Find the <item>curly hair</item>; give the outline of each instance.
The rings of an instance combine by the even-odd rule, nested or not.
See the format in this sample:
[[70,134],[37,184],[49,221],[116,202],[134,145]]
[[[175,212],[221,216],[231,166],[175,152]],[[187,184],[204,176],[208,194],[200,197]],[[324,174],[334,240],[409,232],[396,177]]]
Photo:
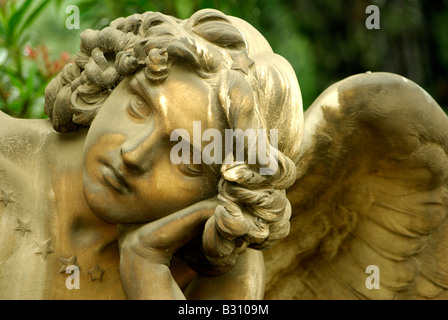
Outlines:
[[[235,161],[221,165],[221,177],[218,188],[218,205],[213,216],[207,221],[202,238],[202,249],[209,263],[218,270],[234,264],[239,252],[247,247],[264,249],[288,234],[291,209],[285,190],[294,183],[296,174],[296,163],[302,135],[303,119],[300,90],[294,71],[287,61],[273,52],[266,40],[249,24],[238,18],[227,16],[216,10],[207,9],[196,12],[189,20],[181,20],[158,13],[148,12],[117,19],[101,31],[86,30],[81,35],[80,49],[74,63],[68,65],[46,88],[45,112],[51,120],[55,130],[62,132],[74,131],[81,126],[89,126],[104,102],[117,85],[127,76],[143,71],[147,80],[155,84],[160,84],[168,77],[171,65],[177,63],[187,64],[201,77],[208,80],[216,95],[216,102],[220,105],[229,129],[266,129],[267,153],[275,156],[278,165],[275,174],[260,175],[257,169],[264,165]],[[274,146],[270,142],[269,129],[278,129],[278,144]],[[248,152],[247,144],[244,152]]]

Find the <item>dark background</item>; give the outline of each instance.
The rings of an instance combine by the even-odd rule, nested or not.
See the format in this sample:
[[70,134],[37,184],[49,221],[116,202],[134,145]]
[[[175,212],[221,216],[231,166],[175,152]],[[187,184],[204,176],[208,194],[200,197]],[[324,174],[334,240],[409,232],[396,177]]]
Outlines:
[[[106,1],[90,0],[66,1],[31,0],[12,1],[0,0],[0,109],[16,117],[43,118],[43,95],[45,87],[64,64],[72,60],[79,48],[79,33],[86,28],[100,29],[116,18],[146,11],[156,11],[186,19],[194,12],[203,8],[214,8],[248,21],[264,35],[275,51],[289,60],[296,72],[302,91],[305,109],[326,88],[335,82],[355,73],[385,71],[401,74],[419,84],[447,111],[448,107],[448,0],[293,0],[274,1],[270,0],[175,0],[169,1],[153,0]],[[380,30],[368,30],[364,24],[369,15],[366,11],[368,5],[376,5],[380,10]],[[66,29],[65,22],[70,13],[66,13],[67,5],[78,5],[80,12],[80,30]]]

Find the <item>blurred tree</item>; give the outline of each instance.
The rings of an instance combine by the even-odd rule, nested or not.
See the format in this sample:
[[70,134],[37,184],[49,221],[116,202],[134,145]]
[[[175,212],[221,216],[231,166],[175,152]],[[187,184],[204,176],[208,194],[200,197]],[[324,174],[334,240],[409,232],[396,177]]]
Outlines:
[[34,27],[34,23],[50,2],[50,0],[26,1],[4,1],[0,2],[0,85],[0,110],[17,117],[43,117],[43,98],[45,87],[53,76],[57,74],[70,58],[68,54],[64,54],[55,61],[51,61],[45,46],[34,49],[26,45],[29,40],[30,34],[29,30]]
[[[316,76],[317,86],[320,92],[330,84],[351,75],[367,71],[384,71],[400,74],[416,82],[431,94],[440,105],[448,111],[448,0],[431,1],[415,0],[378,0],[374,1],[364,0],[348,0],[342,1],[320,0],[318,1],[290,1],[286,2],[290,12],[296,12],[298,22],[295,31],[309,39],[314,39],[311,49],[317,62],[319,71]],[[380,9],[380,30],[368,30],[365,26],[365,19],[369,16],[365,12],[366,6],[376,4]]]
[[[295,70],[300,83],[305,109],[324,90],[333,83],[353,74],[369,71],[383,71],[397,73],[409,78],[417,83],[430,93],[441,106],[448,110],[448,21],[448,0],[423,1],[419,0],[346,0],[342,1],[326,0],[242,0],[129,0],[125,1],[113,0],[54,0],[49,7],[41,10],[36,14],[38,18],[31,31],[31,22],[17,31],[20,37],[32,34],[37,36],[31,41],[23,41],[13,50],[0,33],[0,60],[3,66],[14,66],[17,62],[11,52],[29,62],[22,54],[27,45],[41,52],[41,58],[31,59],[35,63],[40,59],[42,67],[30,66],[42,74],[43,51],[41,45],[45,44],[48,48],[47,57],[51,62],[63,63],[66,50],[74,56],[79,45],[79,32],[87,28],[100,29],[108,25],[112,20],[138,12],[158,11],[184,19],[201,8],[214,8],[248,21],[264,35],[275,51],[289,60]],[[15,93],[15,100],[10,97],[2,98],[2,90],[16,86],[27,88],[26,82],[17,82],[3,71],[0,75],[0,109],[18,116],[40,116],[42,112],[16,112],[22,99],[22,93]],[[81,30],[65,29],[65,7],[73,3],[80,8]],[[366,7],[373,4],[380,8],[380,30],[368,30],[364,24],[368,16]],[[10,0],[17,9],[30,0]],[[49,1],[37,0],[31,7],[35,8]],[[1,18],[12,18],[11,13],[4,11]],[[17,101],[13,108],[3,101]],[[5,0],[0,0],[1,6],[6,8]],[[41,90],[33,92],[35,96],[42,94]],[[27,109],[22,105],[19,110]],[[24,81],[29,78],[24,74]]]

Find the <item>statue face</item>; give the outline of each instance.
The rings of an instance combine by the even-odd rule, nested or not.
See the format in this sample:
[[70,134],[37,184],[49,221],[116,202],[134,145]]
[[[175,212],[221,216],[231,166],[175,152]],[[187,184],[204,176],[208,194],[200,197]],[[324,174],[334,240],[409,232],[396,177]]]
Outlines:
[[193,121],[201,121],[202,130],[212,127],[219,129],[218,121],[211,116],[217,114],[211,101],[210,88],[201,78],[189,70],[187,66],[173,66],[167,79],[161,84],[150,84],[141,72],[121,82],[104,103],[91,125],[85,142],[83,182],[84,192],[87,202],[97,215],[109,221],[120,223],[134,223],[154,220],[186,207],[205,198],[215,192],[220,177],[201,164],[173,164],[170,159],[170,151],[176,142],[170,141],[170,134],[175,129],[185,129],[192,135]]

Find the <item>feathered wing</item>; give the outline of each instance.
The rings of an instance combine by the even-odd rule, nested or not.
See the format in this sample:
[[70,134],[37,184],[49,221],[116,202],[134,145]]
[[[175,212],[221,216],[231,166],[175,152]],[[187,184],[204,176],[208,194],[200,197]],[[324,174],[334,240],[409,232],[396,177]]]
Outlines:
[[[367,73],[347,78],[328,88],[305,113],[305,125],[296,182],[287,193],[293,209],[290,235],[265,252],[266,276],[266,299],[448,299],[448,117],[432,98],[416,84],[400,76],[387,73]],[[378,283],[380,288],[368,289],[368,283]],[[373,272],[366,268],[372,265],[379,267]]]

